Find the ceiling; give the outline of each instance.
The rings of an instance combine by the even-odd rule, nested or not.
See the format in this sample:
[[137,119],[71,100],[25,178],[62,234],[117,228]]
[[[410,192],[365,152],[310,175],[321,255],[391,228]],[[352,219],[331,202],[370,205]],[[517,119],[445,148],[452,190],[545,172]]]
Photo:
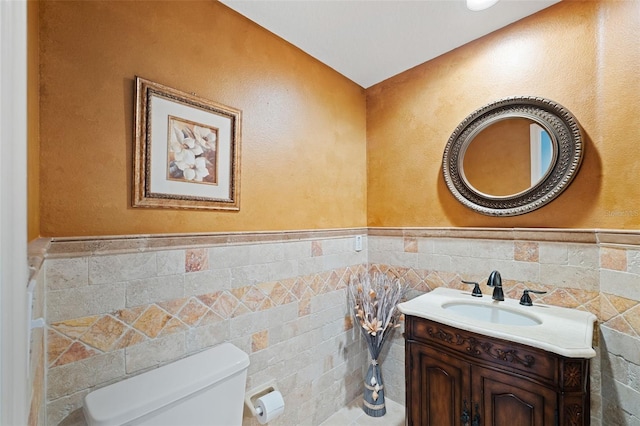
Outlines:
[[465,0],[219,0],[224,4],[306,52],[366,89],[384,80],[554,4],[560,0],[501,0],[494,6],[486,10],[473,12],[467,9]]

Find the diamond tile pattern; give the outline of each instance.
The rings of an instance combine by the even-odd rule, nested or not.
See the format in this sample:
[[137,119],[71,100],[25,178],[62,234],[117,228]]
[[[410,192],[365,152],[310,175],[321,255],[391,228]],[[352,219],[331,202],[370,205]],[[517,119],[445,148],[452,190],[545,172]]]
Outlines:
[[[126,309],[99,316],[85,317],[51,324],[48,341],[49,366],[59,366],[100,354],[134,345],[157,337],[219,322],[224,320],[298,301],[298,315],[302,317],[311,314],[311,299],[315,296],[346,287],[350,276],[365,269],[361,266],[273,282],[267,282],[244,287]],[[546,291],[543,295],[531,295],[534,302],[579,309],[594,313],[603,323],[621,332],[640,337],[640,305],[637,301],[590,291],[539,284],[504,280],[505,296],[518,299],[525,288]],[[461,279],[482,281],[483,277],[461,276],[455,273],[376,264],[369,266],[369,272],[380,272],[396,276],[408,284],[414,295],[430,291],[441,286],[465,289],[460,283]],[[254,336],[253,349],[263,348],[268,344],[263,336]]]
[[[200,326],[210,325],[224,320],[294,302],[299,302],[299,315],[304,316],[310,314],[311,298],[316,295],[346,287],[347,280],[353,274],[361,271],[362,267],[354,267],[341,269],[325,273],[266,283],[185,298],[150,304],[112,312],[104,315],[79,318],[51,324],[49,332],[48,347],[49,367],[58,366],[78,361],[93,356],[135,345],[139,343]],[[268,344],[265,336],[255,335],[253,345],[256,350],[263,348]]]

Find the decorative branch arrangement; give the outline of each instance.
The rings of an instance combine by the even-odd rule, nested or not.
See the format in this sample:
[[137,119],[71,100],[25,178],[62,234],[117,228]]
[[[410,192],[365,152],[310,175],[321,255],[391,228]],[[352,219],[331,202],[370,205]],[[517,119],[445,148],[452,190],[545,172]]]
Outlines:
[[395,307],[406,294],[406,288],[397,277],[393,278],[381,273],[374,273],[373,277],[368,274],[360,274],[351,278],[348,288],[350,308],[355,324],[358,324],[365,340],[372,360],[365,381],[364,405],[363,410],[370,416],[378,417],[385,414],[383,386],[378,365],[378,357],[387,338],[393,329],[399,326],[398,321],[401,313]]

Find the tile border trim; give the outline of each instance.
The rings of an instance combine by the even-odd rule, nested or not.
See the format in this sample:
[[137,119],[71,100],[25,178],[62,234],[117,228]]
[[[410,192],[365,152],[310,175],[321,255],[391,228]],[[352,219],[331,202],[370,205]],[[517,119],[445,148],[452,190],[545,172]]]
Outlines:
[[101,255],[203,247],[215,245],[235,245],[274,242],[280,242],[347,237],[359,234],[370,236],[438,238],[458,238],[576,243],[588,243],[618,247],[622,246],[633,247],[640,247],[640,230],[589,229],[537,228],[494,228],[472,227],[464,228],[444,227],[355,227],[351,228],[311,230],[240,232],[224,232],[193,234],[168,234],[72,237],[40,238],[29,242],[29,262],[32,270],[38,270],[44,258],[78,257],[89,255]]

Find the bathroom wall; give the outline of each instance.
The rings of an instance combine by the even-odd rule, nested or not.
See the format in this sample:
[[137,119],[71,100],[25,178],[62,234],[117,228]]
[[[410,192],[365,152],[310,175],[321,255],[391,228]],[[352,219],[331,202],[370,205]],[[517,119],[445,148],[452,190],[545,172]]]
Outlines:
[[[42,1],[40,10],[40,234],[47,237],[263,230],[324,229],[366,226],[366,183],[365,96],[363,88],[216,1]],[[223,212],[130,208],[135,75],[242,110],[240,212]]]
[[[159,366],[228,340],[250,355],[247,391],[274,381],[284,396],[286,407],[284,415],[271,424],[278,425],[317,425],[361,393],[366,356],[366,348],[358,330],[353,328],[347,305],[345,287],[352,275],[363,272],[366,264],[367,242],[365,237],[362,251],[354,251],[353,236],[367,230],[349,230],[298,233],[222,234],[196,237],[190,236],[54,240],[49,245],[43,269],[47,294],[46,307],[47,335],[47,424],[81,425],[85,423],[81,410],[83,397],[91,390]],[[258,425],[255,417],[245,414],[244,425]]]
[[[346,315],[343,285],[348,275],[370,263],[375,267],[400,269],[417,294],[441,285],[456,286],[458,278],[485,279],[490,269],[499,269],[511,289],[532,285],[549,290],[544,302],[597,311],[602,327],[593,376],[593,425],[599,425],[601,412],[615,425],[640,423],[638,381],[640,375],[639,248],[637,232],[593,231],[602,228],[632,230],[640,228],[639,187],[631,178],[640,172],[635,152],[640,132],[634,120],[640,100],[639,2],[563,2],[497,32],[365,90],[216,2],[38,2],[39,34],[39,115],[30,112],[30,124],[38,122],[40,145],[30,136],[30,162],[41,167],[30,172],[29,240],[40,235],[53,238],[43,251],[44,269],[35,268],[36,288],[47,287],[47,390],[43,397],[35,384],[33,406],[47,405],[47,424],[77,423],[82,396],[92,389],[228,339],[251,354],[250,387],[295,368],[284,380],[285,399],[307,413],[306,418],[288,417],[284,420],[314,425],[358,393],[366,354]],[[459,205],[444,186],[440,164],[445,143],[456,125],[473,110],[497,98],[512,95],[543,95],[571,109],[585,129],[586,153],[580,174],[561,197],[539,211],[515,218],[486,218]],[[135,74],[243,110],[241,209],[239,213],[131,209],[130,202],[133,113],[133,79]],[[399,332],[383,363],[389,399],[403,402],[403,349]],[[355,255],[349,242],[354,233],[366,233],[369,225],[369,249]],[[305,346],[300,363],[286,357]],[[31,424],[42,424],[43,409],[36,411]],[[540,227],[574,228],[561,231],[537,232]],[[271,231],[275,233],[233,234],[229,231]],[[34,351],[31,360],[37,373],[39,354]],[[45,336],[36,329],[33,342],[42,342]],[[290,234],[289,229],[321,230]],[[491,228],[479,233],[470,226]]]
[[[378,227],[449,226],[585,228],[640,229],[640,187],[630,177],[638,174],[640,165],[635,160],[640,130],[634,123],[640,101],[640,79],[637,72],[640,56],[637,41],[640,37],[640,1],[565,1],[367,89],[368,197],[368,225]],[[448,190],[443,179],[441,163],[445,144],[459,122],[477,109],[500,98],[517,95],[540,96],[556,101],[570,110],[582,125],[586,142],[583,164],[575,180],[562,195],[544,208],[525,215],[508,218],[494,218],[475,213],[458,202]],[[495,164],[499,168],[509,165]]]
[[[506,297],[519,298],[525,288],[546,291],[544,295],[534,297],[534,302],[585,310],[596,314],[599,324],[594,341],[597,356],[591,360],[591,424],[611,426],[640,424],[640,338],[640,236],[639,232],[615,232],[575,230],[535,230],[523,229],[498,231],[485,229],[384,229],[369,230],[369,261],[384,270],[391,267],[412,287],[412,296],[443,286],[471,290],[470,286],[460,283],[461,279],[480,282],[484,294],[492,294],[484,284],[490,271],[494,269],[501,271]],[[387,396],[398,401],[404,401],[404,342],[399,332],[384,353],[382,366]]]
[[[640,62],[640,1],[579,1],[559,3],[523,20],[383,82],[367,90],[368,189],[368,225],[376,228],[451,227],[487,227],[495,231],[488,239],[500,238],[500,229],[568,228],[593,230],[606,229],[634,231],[640,229],[640,187],[635,181],[640,165],[636,159],[640,129],[634,124],[640,102],[640,79],[637,72]],[[583,127],[586,144],[582,168],[572,184],[558,199],[541,209],[522,216],[503,218],[483,216],[461,205],[449,192],[442,177],[442,155],[447,140],[459,122],[478,108],[499,98],[517,95],[541,96],[558,102],[572,111]],[[533,263],[540,276],[531,282],[551,288],[586,285],[599,294],[601,330],[602,398],[601,409],[609,425],[640,424],[638,381],[640,339],[638,306],[640,281],[637,271],[638,242],[608,242],[598,237],[596,246],[591,240],[588,247],[597,254],[584,262],[593,272],[586,276],[568,265],[560,267]],[[484,248],[474,249],[476,244],[466,242],[471,258],[461,257],[451,272],[474,270]],[[375,255],[378,242],[372,237],[370,261],[407,266],[390,253],[382,256]],[[514,259],[505,266],[496,267],[500,260],[480,260],[485,269],[516,268],[523,266]],[[535,245],[546,243],[534,235],[528,239]],[[543,271],[551,271],[565,281],[559,282]],[[399,360],[400,349],[391,352]],[[594,379],[594,392],[600,382]]]

